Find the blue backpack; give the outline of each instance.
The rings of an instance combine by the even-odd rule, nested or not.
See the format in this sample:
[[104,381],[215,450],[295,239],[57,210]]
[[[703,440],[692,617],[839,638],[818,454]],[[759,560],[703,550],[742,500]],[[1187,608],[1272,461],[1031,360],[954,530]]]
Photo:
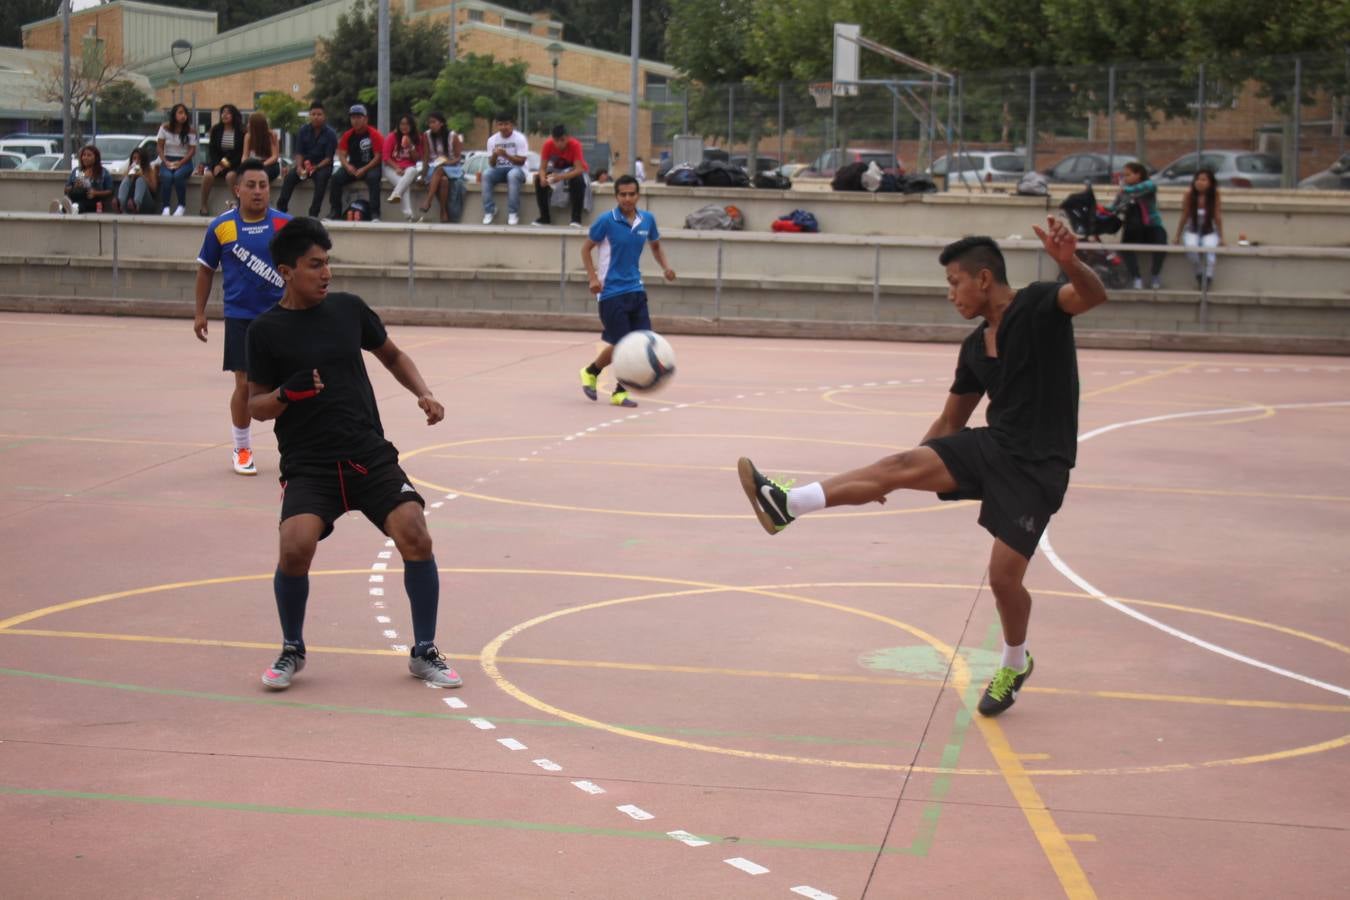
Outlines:
[[801,209],[794,209],[785,217],[800,227],[802,232],[806,232],[815,233],[819,232],[819,226],[816,217],[808,211]]

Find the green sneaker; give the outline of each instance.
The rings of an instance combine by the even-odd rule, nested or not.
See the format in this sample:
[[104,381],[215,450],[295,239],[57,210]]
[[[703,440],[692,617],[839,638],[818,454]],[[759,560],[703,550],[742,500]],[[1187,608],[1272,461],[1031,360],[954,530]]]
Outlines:
[[981,715],[988,717],[996,716],[1005,711],[1013,705],[1020,690],[1034,669],[1034,661],[1030,653],[1026,654],[1026,668],[1019,673],[1010,667],[1001,667],[994,675],[978,705],[978,710]]
[[633,408],[638,406],[637,402],[632,400],[626,390],[620,388],[611,395],[610,401],[612,405],[628,408]]
[[594,402],[597,398],[597,390],[598,376],[590,373],[586,367],[582,368],[580,375],[583,393]]
[[744,491],[751,504],[757,518],[766,532],[773,536],[784,529],[796,518],[788,513],[787,490],[794,481],[776,482],[762,475],[748,458],[740,458],[738,462],[738,475]]

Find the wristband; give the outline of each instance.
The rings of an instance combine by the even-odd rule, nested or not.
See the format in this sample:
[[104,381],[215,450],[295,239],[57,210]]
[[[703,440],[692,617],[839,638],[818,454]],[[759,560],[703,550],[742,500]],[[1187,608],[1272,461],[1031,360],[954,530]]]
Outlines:
[[279,389],[278,399],[284,403],[296,402],[312,398],[318,393],[314,386],[314,380],[312,371],[297,373],[289,378]]

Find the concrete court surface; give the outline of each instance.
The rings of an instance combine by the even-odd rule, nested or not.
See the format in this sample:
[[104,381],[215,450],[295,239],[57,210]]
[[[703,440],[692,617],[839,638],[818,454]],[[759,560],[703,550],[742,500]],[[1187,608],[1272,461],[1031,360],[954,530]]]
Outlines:
[[369,359],[387,431],[424,496],[442,578],[439,641],[466,679],[459,691],[429,690],[405,671],[410,624],[397,554],[361,516],[347,516],[317,553],[307,622],[308,666],[287,693],[268,693],[258,681],[280,644],[271,589],[279,501],[271,428],[254,425],[260,477],[239,478],[228,468],[227,376],[219,372],[221,322],[201,346],[186,320],[125,319],[0,315],[0,561],[0,879],[5,897],[654,897],[1333,897],[1350,886],[1350,618],[1346,614],[1350,519],[1350,361],[1339,359],[1080,350],[1082,447],[1067,501],[1029,571],[1037,670],[1013,709],[995,721],[969,715],[1000,647],[993,602],[982,581],[990,542],[971,506],[898,493],[884,506],[818,513],[770,539],[753,520],[735,479],[735,458],[749,454],[766,471],[806,482],[914,443],[940,408],[955,364],[955,346],[678,337],[679,380],[632,411],[585,401],[575,375],[595,348],[593,335],[392,327],[450,413],[429,429],[409,395]]

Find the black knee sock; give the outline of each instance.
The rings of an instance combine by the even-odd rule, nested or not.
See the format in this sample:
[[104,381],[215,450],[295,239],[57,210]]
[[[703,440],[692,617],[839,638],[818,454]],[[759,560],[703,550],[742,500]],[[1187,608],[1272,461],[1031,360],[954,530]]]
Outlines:
[[278,567],[274,575],[274,590],[284,643],[297,646],[300,654],[304,655],[303,627],[309,588],[308,575],[290,576],[283,574]]
[[588,365],[586,371],[593,376],[597,376],[601,373],[601,369],[593,363]]
[[423,561],[404,560],[404,584],[410,603],[415,645],[411,652],[416,656],[434,643],[439,595],[439,575],[434,557]]

